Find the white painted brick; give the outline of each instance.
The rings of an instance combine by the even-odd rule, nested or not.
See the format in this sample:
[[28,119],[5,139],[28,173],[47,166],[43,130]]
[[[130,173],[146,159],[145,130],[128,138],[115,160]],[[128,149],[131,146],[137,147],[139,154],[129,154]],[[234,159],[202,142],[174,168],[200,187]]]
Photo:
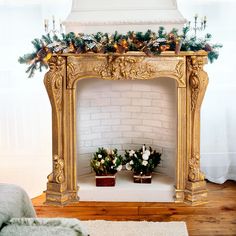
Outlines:
[[[166,149],[176,149],[176,123],[177,119],[176,88],[172,80],[161,79],[146,81],[105,81],[94,79],[79,83],[77,95],[78,97],[77,122],[78,140],[77,138],[78,155],[88,154],[90,156],[96,151],[98,147],[116,147],[122,152],[126,149],[139,149],[144,143],[153,147],[163,147]],[[175,161],[175,154],[171,153],[163,162],[161,169],[165,173],[165,168],[174,165]],[[80,172],[92,171],[88,164],[82,164]],[[82,157],[84,162],[86,162],[85,155]]]
[[111,91],[112,90],[113,91],[124,91],[131,90],[132,87],[130,86],[132,86],[131,83],[126,83],[131,81],[111,81],[116,83],[112,83]]
[[[81,131],[80,129],[77,129],[77,131],[79,134],[81,138],[83,135],[89,135],[91,132],[91,130],[89,129]],[[84,128],[84,127],[83,126],[83,128]],[[86,127],[85,126],[85,128],[86,128]]]
[[103,98],[117,98],[121,97],[121,92],[112,91],[110,92],[106,92],[101,94],[100,96]]
[[81,140],[86,140],[86,141],[90,140],[101,139],[101,133],[91,133],[87,135],[83,135],[81,138]]
[[101,111],[104,112],[111,112],[111,113],[115,112],[119,112],[121,110],[120,106],[109,106],[105,107],[101,107]]
[[90,140],[79,140],[79,147],[91,147],[92,145],[92,141]]
[[172,94],[166,93],[161,93],[161,98],[163,101],[167,101],[177,105],[177,93]]
[[91,132],[90,127],[83,126],[81,123],[81,121],[80,121],[78,122],[77,123],[77,131],[80,132],[90,132],[90,130]]
[[144,91],[152,91],[152,86],[151,86],[147,84],[143,83],[145,81],[137,81],[140,83],[134,83],[132,87],[132,90],[137,91],[141,91],[139,92]]
[[84,113],[80,114],[79,114],[78,118],[80,118],[78,119],[82,121],[85,120],[90,120],[90,114]]
[[145,113],[132,113],[132,118],[137,118],[141,119],[145,120],[143,119],[154,120],[159,120],[159,114]]
[[141,132],[129,131],[125,131],[127,132],[123,132],[122,135],[123,137],[128,138],[139,138],[143,136],[143,133]]
[[94,132],[98,132],[102,133],[103,132],[107,132],[111,131],[111,126],[99,126],[95,127],[91,127],[91,131]]
[[145,91],[147,92],[142,92],[142,96],[143,98],[156,99],[161,99],[162,98],[162,94],[159,92]]
[[121,96],[127,98],[140,98],[141,93],[137,91],[125,91],[121,93]]
[[152,102],[152,100],[150,99],[149,99],[136,98],[132,99],[132,105],[137,106],[137,105],[140,106],[151,106]]
[[172,122],[176,122],[175,119],[176,118],[174,113],[172,116],[170,115],[163,114],[159,114],[158,117],[159,120],[162,121]]
[[86,113],[84,114],[91,113],[89,114],[93,113],[97,113],[101,111],[100,107],[82,107],[84,108],[80,107],[79,107],[77,111],[77,115],[78,114]]
[[114,106],[118,105],[119,106],[126,106],[131,105],[131,99],[129,98],[111,98],[111,105]]
[[113,139],[114,138],[121,138],[122,136],[122,132],[118,131],[114,132],[104,132],[102,133],[102,137],[106,139],[107,138]]
[[79,102],[81,100],[86,100],[94,98],[92,99],[94,99],[98,97],[98,95],[99,95],[101,94],[90,92],[92,91],[87,92],[86,91],[82,92],[78,93],[80,94],[77,93],[78,98]]
[[115,131],[131,131],[132,130],[132,126],[128,125],[121,125],[117,126],[112,126],[112,130]]
[[125,112],[121,112],[117,113],[111,113],[111,118],[121,118],[119,119],[131,118],[131,113]]
[[165,121],[167,122],[163,121],[162,122],[162,127],[165,128],[172,129],[176,126],[175,125],[173,122],[169,122]]
[[174,107],[174,106],[170,101],[158,100],[152,100],[152,106],[158,106],[162,108],[167,108]]
[[129,138],[116,138],[112,139],[113,144],[118,144],[131,143],[131,140],[133,139]]
[[168,115],[173,116],[173,113],[177,118],[177,108],[173,107],[172,109],[170,108],[162,108],[162,114],[164,114]]
[[140,125],[138,126],[136,126],[132,129],[134,129],[134,131],[149,132],[152,132],[153,131],[153,127]]
[[162,108],[156,107],[142,107],[142,112],[149,113],[153,113],[154,115],[154,113],[158,114],[162,113]]
[[91,114],[91,120],[102,119],[109,119],[110,117],[110,113],[93,113],[95,114]]
[[144,125],[156,127],[162,127],[162,122],[157,120],[142,120],[142,124]]
[[111,145],[107,148],[113,149],[117,149],[119,153],[121,149],[122,151],[122,145],[114,144]]
[[142,107],[138,106],[122,106],[121,109],[122,112],[141,112]]
[[101,125],[100,124],[100,120],[89,120],[87,121],[82,121],[80,122],[80,126],[88,127],[95,126]]
[[88,99],[84,99],[79,101],[79,106],[82,107],[89,107],[90,105],[90,100]]
[[81,154],[88,153],[92,153],[96,152],[96,151],[99,146],[98,145],[94,145],[94,143],[98,142],[96,141],[91,142],[93,143],[91,147],[81,147],[77,148],[78,151],[77,152],[80,157]]
[[99,147],[108,147],[108,146],[113,144],[113,142],[111,138],[105,138],[107,139],[103,138],[102,139],[96,140],[93,141],[93,146],[97,148],[96,149]]
[[121,120],[121,124],[124,125],[141,125],[142,124],[142,120],[138,119],[123,119],[125,120]]
[[140,144],[141,145],[146,144],[148,146],[153,144],[153,140],[148,138],[132,138],[132,143],[135,144]]
[[162,139],[162,138],[161,134],[157,133],[149,132],[145,132],[143,135],[144,139],[145,138],[153,139],[153,143],[158,143],[160,139],[161,141]]
[[111,99],[109,98],[99,98],[91,100],[91,106],[107,106],[111,104]]
[[142,149],[143,143],[139,144],[129,143],[131,144],[123,144],[122,146],[122,150],[139,150],[141,147]]
[[101,124],[104,125],[119,125],[120,123],[120,119],[110,119],[108,120],[101,120]]
[[153,127],[153,132],[158,132],[164,136],[167,135],[176,136],[177,135],[177,131],[174,127],[174,129],[161,128],[157,128]]

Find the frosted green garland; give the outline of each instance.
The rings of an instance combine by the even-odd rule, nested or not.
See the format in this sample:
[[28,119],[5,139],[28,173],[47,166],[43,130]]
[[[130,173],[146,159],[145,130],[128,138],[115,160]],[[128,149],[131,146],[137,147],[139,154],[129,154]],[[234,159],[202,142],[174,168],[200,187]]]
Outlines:
[[26,71],[32,78],[36,70],[42,71],[42,68],[48,68],[48,61],[53,54],[71,53],[80,54],[89,52],[100,53],[124,53],[130,51],[137,51],[144,52],[146,55],[151,56],[159,55],[164,51],[195,51],[204,50],[208,53],[208,57],[211,63],[218,58],[219,54],[218,49],[223,46],[219,44],[210,44],[211,36],[210,34],[206,34],[205,38],[188,37],[189,27],[184,27],[182,30],[182,34],[178,34],[178,30],[174,29],[169,33],[166,33],[164,27],[160,27],[157,33],[150,30],[145,33],[141,32],[135,32],[131,31],[126,34],[120,34],[117,32],[111,35],[99,32],[95,34],[86,35],[86,34],[76,34],[72,32],[67,34],[55,35],[51,36],[50,34],[44,35],[39,39],[34,39],[32,43],[34,47],[34,52],[26,54],[19,58],[19,63],[24,64],[30,64]]

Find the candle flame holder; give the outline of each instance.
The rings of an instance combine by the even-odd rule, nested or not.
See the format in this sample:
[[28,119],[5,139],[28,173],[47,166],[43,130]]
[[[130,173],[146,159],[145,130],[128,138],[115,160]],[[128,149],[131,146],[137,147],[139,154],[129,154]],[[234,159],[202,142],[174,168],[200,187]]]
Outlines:
[[197,14],[194,17],[193,27],[191,27],[191,21],[188,22],[189,29],[194,31],[194,35],[195,39],[197,36],[197,32],[200,31],[204,31],[206,29],[207,23],[207,19],[205,15],[200,22],[199,19],[199,18]]
[[60,30],[56,29],[56,23],[55,18],[56,17],[52,16],[52,29],[49,29],[50,23],[49,25],[49,20],[47,19],[44,20],[44,27],[45,33],[47,33],[51,34],[51,33],[55,35],[56,34],[63,33],[63,25],[60,19],[59,21],[60,29],[58,29]]

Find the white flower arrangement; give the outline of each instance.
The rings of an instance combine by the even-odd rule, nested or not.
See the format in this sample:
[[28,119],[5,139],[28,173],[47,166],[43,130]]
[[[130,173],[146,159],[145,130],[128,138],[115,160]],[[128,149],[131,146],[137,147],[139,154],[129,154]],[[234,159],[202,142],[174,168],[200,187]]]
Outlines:
[[141,149],[137,150],[133,150],[125,151],[125,157],[124,161],[126,169],[129,170],[131,170],[135,173],[133,174],[144,175],[150,175],[160,162],[161,160],[161,153],[158,152],[150,147],[148,149],[144,144]]
[[122,169],[122,163],[123,159],[121,155],[118,155],[117,149],[112,150],[106,149],[102,147],[103,148],[98,148],[98,152],[94,153],[93,157],[90,162],[90,164],[97,176],[112,175],[114,175],[117,171],[121,171]]

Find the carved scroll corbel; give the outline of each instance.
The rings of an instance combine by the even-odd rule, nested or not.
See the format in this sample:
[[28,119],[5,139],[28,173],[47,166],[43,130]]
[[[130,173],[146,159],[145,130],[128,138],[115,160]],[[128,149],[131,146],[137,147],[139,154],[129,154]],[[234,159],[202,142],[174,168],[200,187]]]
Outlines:
[[205,58],[203,57],[191,56],[188,60],[189,76],[189,80],[191,95],[191,138],[191,155],[189,161],[189,170],[188,179],[192,182],[196,182],[204,180],[205,176],[200,170],[200,110],[203,98],[205,94],[206,89],[208,82],[208,78],[207,73],[203,70],[203,66],[205,63]]
[[62,183],[63,183],[65,179],[64,170],[64,159],[58,156],[59,155],[54,155],[53,158],[53,171],[48,177],[49,182]]
[[65,58],[58,56],[53,56],[49,61],[49,66],[50,70],[46,73],[44,81],[45,86],[51,103],[52,111],[53,138],[52,142],[53,146],[53,171],[48,177],[49,183],[61,183],[65,181],[64,165],[64,161],[62,157],[62,106],[63,86],[63,82],[65,75]]

